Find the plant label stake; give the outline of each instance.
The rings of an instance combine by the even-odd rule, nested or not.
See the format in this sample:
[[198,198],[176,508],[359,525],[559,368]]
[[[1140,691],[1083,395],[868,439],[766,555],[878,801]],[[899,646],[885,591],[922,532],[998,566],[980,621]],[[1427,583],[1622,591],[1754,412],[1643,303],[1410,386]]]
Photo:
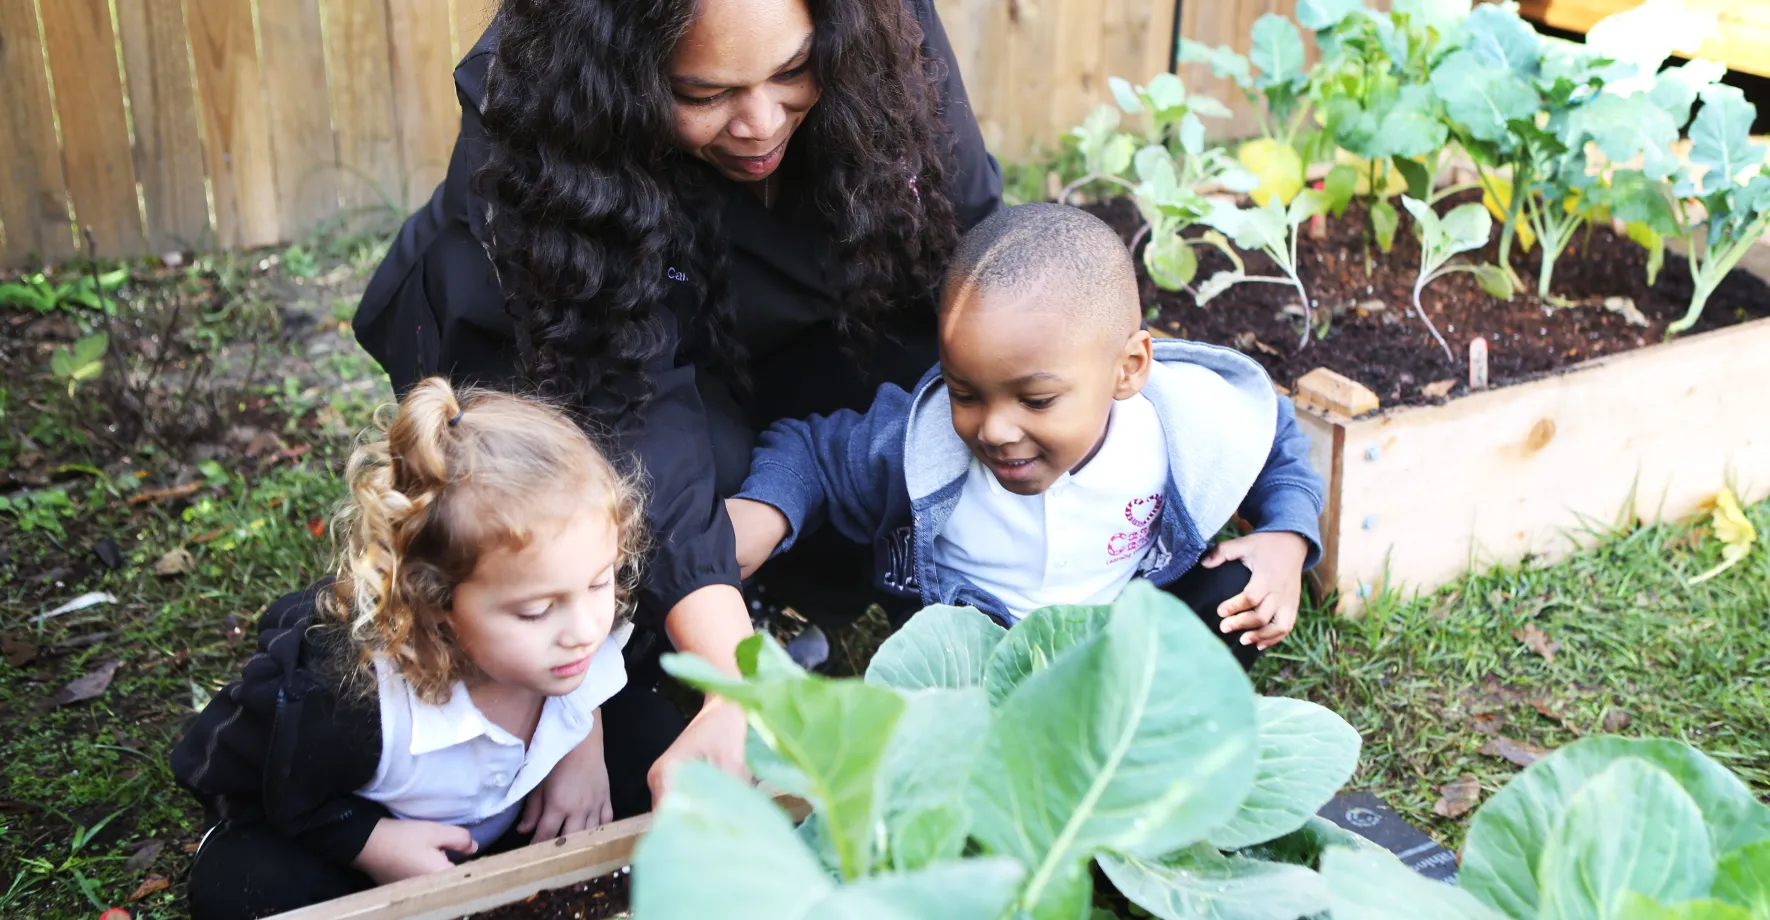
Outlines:
[[1478,337],[1469,342],[1469,388],[1473,391],[1487,388],[1488,383],[1488,346],[1484,337]]

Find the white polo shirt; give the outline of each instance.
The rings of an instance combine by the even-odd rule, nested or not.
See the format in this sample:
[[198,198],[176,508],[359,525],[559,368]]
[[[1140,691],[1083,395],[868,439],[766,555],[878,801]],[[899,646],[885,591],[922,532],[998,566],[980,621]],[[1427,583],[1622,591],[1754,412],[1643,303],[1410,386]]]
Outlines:
[[624,686],[626,678],[621,650],[632,627],[628,623],[614,633],[595,654],[580,686],[567,695],[546,698],[533,736],[528,745],[486,717],[473,702],[465,684],[457,681],[446,704],[436,705],[423,702],[386,659],[375,660],[380,706],[382,749],[376,775],[357,795],[384,804],[396,818],[434,821],[467,827],[481,848],[494,842],[516,822],[524,799],[565,755],[582,743],[592,731],[595,710]]
[[1169,476],[1167,446],[1156,408],[1140,394],[1113,404],[1106,439],[1097,453],[1079,472],[1063,474],[1041,495],[1023,496],[1006,490],[982,462],[973,458],[958,503],[934,542],[933,561],[945,578],[960,578],[1000,598],[1015,621],[1042,607],[1060,604],[1104,604],[1112,602],[1132,579],[1152,543]]

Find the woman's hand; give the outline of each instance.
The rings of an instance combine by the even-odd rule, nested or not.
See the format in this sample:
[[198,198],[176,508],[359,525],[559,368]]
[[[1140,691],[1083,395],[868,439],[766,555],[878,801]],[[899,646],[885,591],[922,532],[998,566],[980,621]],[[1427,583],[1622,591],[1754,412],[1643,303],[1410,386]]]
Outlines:
[[[735,676],[740,674],[735,655],[737,645],[754,631],[740,591],[731,585],[709,585],[694,591],[671,608],[664,625],[672,644],[681,652],[699,656],[724,673]],[[749,779],[744,752],[748,724],[740,707],[724,699],[709,694],[700,711],[671,746],[654,763],[648,773],[654,811],[666,795],[673,766],[687,760],[704,760],[734,775]]]
[[772,505],[747,499],[731,498],[725,501],[727,513],[732,523],[736,542],[736,554],[743,578],[747,579],[771,557],[775,549],[789,534],[790,525],[785,515]]
[[383,818],[376,824],[362,850],[352,862],[353,866],[367,875],[379,885],[449,869],[453,864],[448,855],[449,851],[470,855],[478,849],[468,830],[459,826],[427,821]]
[[1303,537],[1291,532],[1261,532],[1214,545],[1199,563],[1209,569],[1231,560],[1239,560],[1250,570],[1251,576],[1245,590],[1219,605],[1217,613],[1223,620],[1219,627],[1226,633],[1245,631],[1240,642],[1264,651],[1285,638],[1294,627],[1300,606],[1301,578],[1309,544]]
[[564,756],[528,798],[517,830],[524,833],[533,833],[533,840],[540,841],[578,831],[596,828],[612,820],[612,805],[607,767],[605,762],[601,713],[599,708],[593,716],[594,722],[590,735],[576,748]]

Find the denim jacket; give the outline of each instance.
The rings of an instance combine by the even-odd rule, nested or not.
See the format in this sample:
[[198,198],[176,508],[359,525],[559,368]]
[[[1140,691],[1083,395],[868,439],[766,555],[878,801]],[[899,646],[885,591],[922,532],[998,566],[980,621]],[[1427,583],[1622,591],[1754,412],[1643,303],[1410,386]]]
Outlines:
[[[913,395],[889,384],[881,387],[866,414],[845,410],[826,416],[777,422],[761,435],[740,497],[766,503],[781,510],[791,527],[777,554],[826,522],[848,539],[874,545],[877,586],[894,594],[921,598],[921,603],[971,606],[1001,618],[1006,608],[994,595],[939,571],[933,561],[934,541],[957,505],[973,457],[953,428],[950,402],[937,367],[921,379]],[[1290,401],[1277,395],[1262,367],[1234,350],[1183,340],[1156,340],[1150,376],[1141,393],[1153,403],[1162,422],[1169,458],[1169,479],[1152,544],[1137,573],[1160,585],[1170,584],[1192,568],[1236,511],[1259,532],[1295,532],[1308,541],[1307,568],[1320,559],[1319,521],[1325,486],[1309,461],[1309,438],[1298,425]]]

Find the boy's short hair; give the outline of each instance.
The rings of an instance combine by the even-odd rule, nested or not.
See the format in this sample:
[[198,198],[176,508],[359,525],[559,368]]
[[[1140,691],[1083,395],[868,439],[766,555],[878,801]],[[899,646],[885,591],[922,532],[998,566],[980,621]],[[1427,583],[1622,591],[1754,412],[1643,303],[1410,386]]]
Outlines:
[[1052,203],[1031,203],[1000,209],[968,232],[958,244],[946,276],[942,299],[943,310],[965,292],[1021,291],[1035,285],[1077,320],[1099,325],[1103,329],[1126,327],[1126,334],[1138,327],[1141,317],[1139,290],[1131,255],[1120,235],[1100,218],[1074,207]]

